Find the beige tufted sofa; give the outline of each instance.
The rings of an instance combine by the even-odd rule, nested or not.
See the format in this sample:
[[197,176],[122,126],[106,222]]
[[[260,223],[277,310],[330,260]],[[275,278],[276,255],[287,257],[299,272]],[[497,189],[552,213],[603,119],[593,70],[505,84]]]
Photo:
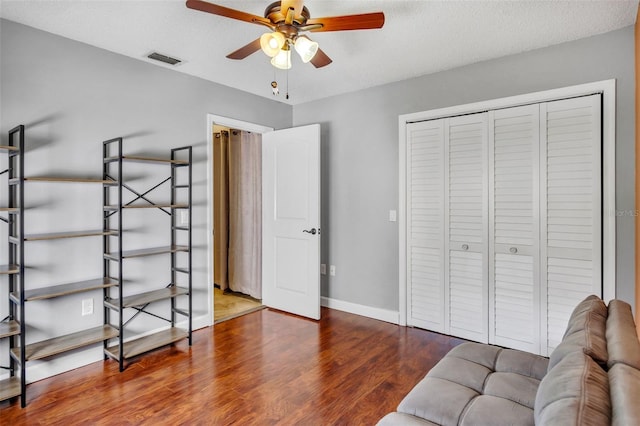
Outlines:
[[607,307],[599,297],[589,296],[576,307],[571,316],[563,339],[548,359],[530,353],[477,343],[465,343],[451,350],[403,399],[396,410],[380,420],[379,425],[584,425],[640,425],[640,347],[630,305],[620,300],[612,300]]

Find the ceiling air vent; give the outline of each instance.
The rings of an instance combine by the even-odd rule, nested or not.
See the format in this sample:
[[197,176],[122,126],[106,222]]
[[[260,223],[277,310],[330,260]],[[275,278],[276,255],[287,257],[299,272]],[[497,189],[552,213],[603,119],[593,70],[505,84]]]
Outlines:
[[150,59],[156,60],[170,65],[174,66],[182,62],[181,60],[165,55],[155,52],[153,52],[147,56]]

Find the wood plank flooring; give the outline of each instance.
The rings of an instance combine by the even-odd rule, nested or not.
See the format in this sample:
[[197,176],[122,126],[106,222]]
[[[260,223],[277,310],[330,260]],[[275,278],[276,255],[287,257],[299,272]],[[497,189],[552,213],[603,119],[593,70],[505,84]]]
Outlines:
[[423,330],[408,328],[334,310],[323,308],[321,321],[311,321],[269,309],[265,309],[194,332],[194,346],[189,347],[186,340],[133,359],[121,374],[115,361],[99,362],[29,385],[27,408],[21,409],[18,401],[0,403],[0,423],[4,425],[63,425],[80,424],[103,425],[121,424],[188,425],[373,425],[388,412],[393,411],[403,397],[446,352],[464,341]]
[[217,323],[231,319],[263,308],[261,301],[239,293],[230,292],[226,293],[216,287],[214,289],[214,323]]

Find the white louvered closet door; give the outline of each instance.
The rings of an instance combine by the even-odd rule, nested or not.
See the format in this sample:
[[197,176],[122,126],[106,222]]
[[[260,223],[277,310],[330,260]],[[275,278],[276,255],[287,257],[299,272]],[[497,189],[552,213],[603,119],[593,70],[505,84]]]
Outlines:
[[443,119],[409,124],[407,128],[407,241],[408,325],[420,327],[439,332],[445,332],[444,247],[444,156],[445,148]]
[[544,314],[542,324],[546,339],[542,353],[550,354],[562,339],[570,314],[579,301],[590,294],[602,295],[602,251],[601,230],[602,226],[601,173],[601,94],[541,104],[541,158],[546,159],[541,165],[541,202],[541,225],[542,267],[541,288],[546,291],[543,301]]
[[539,236],[539,104],[489,112],[489,223],[489,337],[490,343],[536,353],[540,352],[540,337]]
[[488,208],[487,137],[487,113],[483,113],[445,119],[445,228],[445,310],[445,332],[460,337],[486,343],[488,339],[488,310],[487,237],[488,229],[487,212]]

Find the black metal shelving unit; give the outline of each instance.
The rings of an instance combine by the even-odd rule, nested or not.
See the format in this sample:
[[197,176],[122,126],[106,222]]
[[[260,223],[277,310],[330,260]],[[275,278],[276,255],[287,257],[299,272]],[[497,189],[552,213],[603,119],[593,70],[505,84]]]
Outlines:
[[[27,326],[26,303],[31,301],[51,299],[115,286],[119,283],[105,276],[97,278],[75,282],[32,288],[27,287],[25,273],[25,246],[32,241],[52,241],[71,238],[84,238],[109,235],[116,232],[108,229],[62,231],[39,234],[27,234],[25,224],[25,185],[31,182],[40,183],[69,183],[114,185],[113,181],[104,181],[98,178],[86,178],[50,176],[29,177],[24,175],[25,131],[23,126],[19,126],[9,132],[9,146],[4,148],[9,151],[8,174],[8,227],[9,287],[8,291],[9,303],[9,313],[8,324],[13,324],[13,333],[10,337],[10,382],[11,394],[21,395],[21,407],[26,406],[26,377],[27,365],[29,361],[42,359],[105,341],[116,336],[118,331],[112,326],[102,325],[37,341],[30,341],[27,337]],[[16,379],[16,372],[19,366],[19,374]],[[19,391],[13,387],[18,386]]]
[[[103,236],[103,271],[105,277],[116,276],[117,282],[122,283],[118,288],[104,288],[104,313],[105,325],[112,325],[119,330],[117,338],[104,342],[105,359],[112,358],[119,362],[120,371],[124,370],[126,360],[185,338],[192,344],[192,172],[192,146],[172,149],[169,159],[123,154],[123,137],[103,141],[103,180],[116,181],[115,188],[105,185],[103,192],[103,230],[111,229],[112,222],[117,222],[116,233]],[[171,242],[169,246],[124,251],[124,237],[123,226],[126,209],[157,209],[170,217]],[[125,290],[123,269],[125,260],[132,258],[169,254],[171,258],[170,268],[171,282],[163,288],[153,288],[142,293],[132,294]],[[130,162],[171,166],[170,176],[143,192],[139,192],[123,180],[123,165]],[[124,336],[126,327],[140,314],[150,315],[168,322],[170,326],[162,331],[125,341]],[[170,184],[171,190],[170,203],[155,203],[149,197],[150,193]],[[150,304],[170,300],[170,314],[162,317],[146,309]],[[177,224],[178,212],[187,212],[187,225]],[[125,190],[133,194],[133,199],[124,204],[122,195]],[[178,315],[187,319],[187,329],[178,327]],[[180,308],[176,300],[187,297],[187,308]],[[124,313],[127,308],[136,312],[125,321]],[[184,253],[184,257],[179,258],[179,253]]]

